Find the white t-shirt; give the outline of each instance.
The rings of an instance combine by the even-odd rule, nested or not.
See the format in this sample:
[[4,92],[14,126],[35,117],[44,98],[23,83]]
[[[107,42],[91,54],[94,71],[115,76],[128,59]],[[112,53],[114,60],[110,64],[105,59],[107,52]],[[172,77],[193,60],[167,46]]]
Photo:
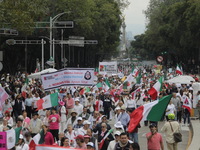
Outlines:
[[[175,107],[175,105],[173,104],[168,104],[166,111],[167,111],[166,114],[166,116],[171,113],[173,113],[174,114],[176,110]],[[168,112],[168,110],[169,110],[169,111]]]

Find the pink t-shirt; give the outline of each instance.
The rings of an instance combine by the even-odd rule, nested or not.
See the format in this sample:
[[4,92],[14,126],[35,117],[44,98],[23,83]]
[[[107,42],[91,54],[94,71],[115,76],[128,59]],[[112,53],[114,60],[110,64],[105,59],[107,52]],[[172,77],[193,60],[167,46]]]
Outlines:
[[[160,143],[163,142],[162,135],[159,133],[157,133],[153,135],[151,139],[147,140],[148,150],[160,150],[161,148],[161,147]],[[150,132],[146,134],[146,137],[148,137],[153,134]]]
[[49,123],[49,129],[55,130],[53,129],[59,129],[59,120],[60,116],[57,114],[53,115],[53,114],[49,116],[49,120],[53,120]]

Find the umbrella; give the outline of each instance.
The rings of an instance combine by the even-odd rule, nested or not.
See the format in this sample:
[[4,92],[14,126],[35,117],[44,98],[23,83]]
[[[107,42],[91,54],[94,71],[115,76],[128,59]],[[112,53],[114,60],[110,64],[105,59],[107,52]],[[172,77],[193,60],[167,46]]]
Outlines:
[[34,73],[28,76],[28,78],[32,78],[39,79],[41,78],[41,74],[49,73],[54,72],[58,71],[57,70],[53,68],[49,68],[44,70],[43,70],[40,72]]
[[171,79],[166,81],[166,82],[171,83],[185,84],[190,84],[192,80],[194,83],[195,81],[195,79],[193,77],[184,75],[180,75],[182,76],[177,76]]

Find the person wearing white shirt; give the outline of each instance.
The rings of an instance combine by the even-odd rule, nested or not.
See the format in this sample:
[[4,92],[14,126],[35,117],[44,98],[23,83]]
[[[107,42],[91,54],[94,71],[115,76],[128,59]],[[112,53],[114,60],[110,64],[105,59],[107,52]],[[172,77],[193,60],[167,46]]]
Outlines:
[[71,125],[72,125],[72,127],[77,124],[77,118],[78,120],[77,113],[77,112],[73,110],[72,109],[71,116],[67,121],[66,126]]
[[32,105],[34,109],[35,111],[37,107],[37,102],[40,98],[38,93],[35,93],[35,95],[32,100]]
[[83,106],[84,105],[80,104],[79,98],[76,98],[75,100],[74,111],[78,113],[79,116],[83,111]]
[[24,138],[23,140],[23,135],[20,134],[19,138],[19,142],[17,144],[15,148],[15,150],[29,150],[29,145],[25,143]]
[[91,123],[87,120],[86,119],[83,123],[84,126],[78,129],[78,135],[83,135],[83,137],[86,133],[87,135],[87,131],[89,128]]
[[111,141],[108,146],[107,150],[114,150],[115,148],[116,143],[119,142],[120,138],[120,133],[121,135],[120,131],[116,131],[114,134],[114,136],[115,140]]
[[77,133],[73,130],[73,126],[70,124],[68,125],[67,126],[67,132],[65,133],[65,137],[67,137],[68,138],[70,142],[70,146],[73,147],[77,146],[76,145],[76,141],[75,138],[77,135]]
[[66,113],[66,109],[64,105],[66,104],[62,101],[59,102],[59,103],[61,106],[60,110],[61,116],[60,129],[60,133],[64,133],[64,132],[66,125],[66,120],[67,122],[66,116],[67,118]]
[[127,109],[132,112],[136,107],[136,101],[130,98],[132,97],[130,94],[129,99],[127,99],[126,103],[127,101]]
[[166,119],[168,122],[169,118],[168,120],[168,115],[172,113],[173,114],[175,114],[176,108],[175,110],[175,105],[173,104],[171,100],[170,101],[167,107],[165,115],[166,115]]

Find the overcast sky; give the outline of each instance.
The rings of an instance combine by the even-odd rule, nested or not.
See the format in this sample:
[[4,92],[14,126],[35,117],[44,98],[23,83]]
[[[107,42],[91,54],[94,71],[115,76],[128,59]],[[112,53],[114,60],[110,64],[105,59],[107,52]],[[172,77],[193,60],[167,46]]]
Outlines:
[[148,5],[150,0],[129,0],[130,4],[127,9],[126,9],[124,13],[125,15],[126,23],[126,27],[127,25],[126,30],[127,32],[131,31],[134,37],[135,34],[136,35],[143,33],[145,30],[146,19],[144,14],[143,11],[146,10],[146,9]]

